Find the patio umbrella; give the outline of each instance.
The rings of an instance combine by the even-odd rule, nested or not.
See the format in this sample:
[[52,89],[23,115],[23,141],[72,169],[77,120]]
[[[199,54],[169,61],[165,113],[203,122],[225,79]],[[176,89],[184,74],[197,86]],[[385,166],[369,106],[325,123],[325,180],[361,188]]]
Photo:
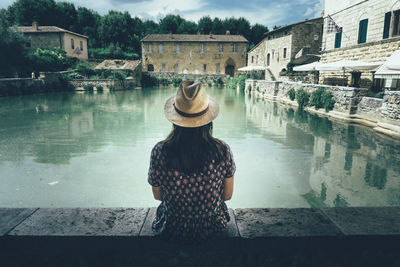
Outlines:
[[323,63],[318,62],[314,62],[312,63],[311,63],[303,65],[297,66],[292,69],[295,71],[315,71],[318,66],[322,64]]
[[247,66],[245,67],[239,68],[238,71],[244,71],[242,72],[251,71],[255,70],[253,71],[262,70],[266,70],[267,68],[263,66]]
[[398,50],[393,53],[381,67],[377,70],[375,74],[375,78],[388,79],[400,79],[400,50]]

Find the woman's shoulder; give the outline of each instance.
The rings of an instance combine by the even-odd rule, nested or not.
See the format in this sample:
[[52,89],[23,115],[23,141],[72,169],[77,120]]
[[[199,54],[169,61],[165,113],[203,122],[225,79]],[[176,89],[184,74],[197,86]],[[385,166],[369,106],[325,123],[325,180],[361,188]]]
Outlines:
[[165,141],[161,141],[157,143],[156,143],[152,149],[152,152],[150,153],[155,154],[159,154],[161,153],[164,142]]
[[224,151],[229,152],[231,152],[230,146],[224,141],[220,139],[217,139],[222,146],[224,150]]

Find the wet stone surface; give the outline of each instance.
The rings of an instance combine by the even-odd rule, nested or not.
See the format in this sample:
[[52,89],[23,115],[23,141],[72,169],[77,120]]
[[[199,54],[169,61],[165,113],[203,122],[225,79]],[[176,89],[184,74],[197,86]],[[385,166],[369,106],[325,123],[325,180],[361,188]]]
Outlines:
[[240,236],[246,238],[262,237],[283,236],[293,237],[300,236],[334,236],[343,234],[326,216],[316,209],[236,209],[235,212],[237,225],[240,233]]
[[6,234],[16,226],[28,217],[38,209],[30,208],[0,208],[0,236]]
[[377,207],[375,208],[371,207],[365,208],[361,207],[355,208],[348,207],[346,208],[327,208],[322,210],[341,230],[346,235],[400,235],[400,208],[396,207]]
[[87,236],[91,235],[98,236],[135,236],[139,235],[140,230],[147,214],[148,208],[83,208],[79,209],[67,208],[52,209],[44,208],[40,209],[10,232],[9,235],[25,235],[48,236]]

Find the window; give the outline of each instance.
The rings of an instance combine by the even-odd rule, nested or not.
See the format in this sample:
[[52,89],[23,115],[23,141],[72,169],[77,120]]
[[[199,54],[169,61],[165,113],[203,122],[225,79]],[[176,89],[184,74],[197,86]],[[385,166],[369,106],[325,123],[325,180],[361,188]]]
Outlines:
[[341,27],[339,32],[336,32],[335,39],[335,41],[334,48],[339,48],[341,47],[341,43],[342,37],[343,28]]
[[384,26],[383,39],[385,39],[389,38],[390,28],[392,12],[387,12],[385,15]]
[[238,45],[234,44],[233,43],[232,52],[236,53],[237,51],[237,46]]
[[254,56],[252,56],[251,59],[251,63],[254,63]]
[[272,56],[272,61],[274,58],[275,50],[273,48],[272,50],[272,54],[271,52]]
[[318,41],[319,40],[319,36],[320,35],[316,34],[314,36],[314,41]]
[[269,52],[267,55],[267,66],[270,66],[270,62],[271,56]]
[[148,70],[149,72],[153,72],[154,70],[154,66],[151,64],[148,65]]
[[256,64],[258,64],[258,54],[256,57]]
[[203,64],[203,72],[206,73],[207,71],[207,64]]
[[393,12],[393,15],[394,19],[393,17],[394,22],[393,27],[393,31],[392,36],[399,36],[400,34],[400,10],[398,10]]
[[224,50],[223,44],[220,44],[219,47],[219,51],[221,54]]
[[158,48],[159,48],[158,51],[159,49],[159,53],[163,53],[163,46],[161,43]]
[[166,64],[164,63],[162,63],[162,72],[165,72],[166,70]]
[[71,49],[72,49],[76,48],[74,46],[74,39],[71,39]]
[[205,51],[205,46],[206,45],[202,44],[200,46],[200,53],[204,53]]
[[80,50],[83,51],[83,41],[80,41]]
[[149,53],[152,53],[152,44],[149,44],[148,47],[148,49],[147,49]]
[[217,63],[216,66],[216,72],[219,73],[220,73],[220,63]]
[[287,48],[284,48],[283,51],[283,58],[286,59],[287,57]]
[[359,24],[358,42],[358,44],[366,43],[367,37],[368,23],[368,19],[363,19],[365,20],[361,20]]
[[176,46],[176,53],[180,53],[181,49],[180,50],[180,46],[178,43]]

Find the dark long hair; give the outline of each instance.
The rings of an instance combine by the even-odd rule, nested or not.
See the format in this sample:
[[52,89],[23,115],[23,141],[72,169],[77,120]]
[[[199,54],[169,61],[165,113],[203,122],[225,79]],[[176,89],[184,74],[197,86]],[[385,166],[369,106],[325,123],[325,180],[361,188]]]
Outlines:
[[213,123],[211,122],[208,124],[200,127],[192,128],[181,127],[173,124],[173,129],[167,138],[164,140],[163,149],[166,159],[165,158],[167,168],[185,172],[186,173],[191,173],[202,170],[207,162],[213,160],[214,160],[217,165],[223,158],[226,152],[226,147],[222,141],[212,136]]

